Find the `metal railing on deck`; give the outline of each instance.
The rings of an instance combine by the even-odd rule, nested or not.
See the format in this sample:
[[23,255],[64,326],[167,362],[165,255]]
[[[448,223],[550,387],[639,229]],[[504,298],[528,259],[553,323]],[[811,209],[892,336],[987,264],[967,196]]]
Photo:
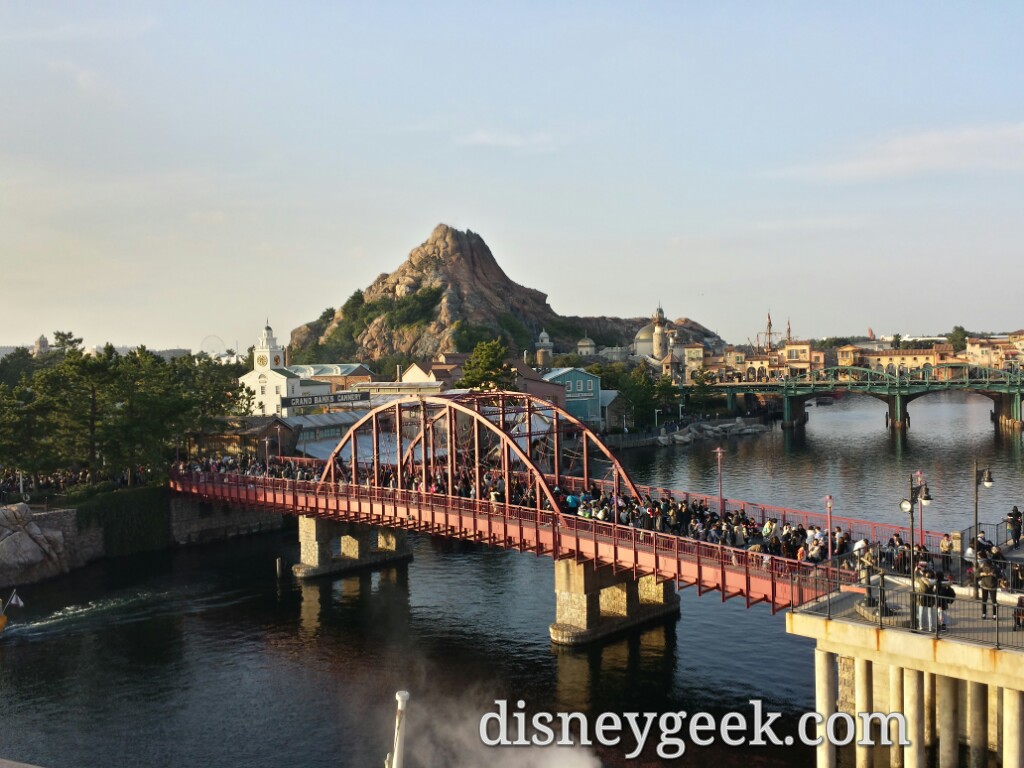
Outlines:
[[[898,579],[884,573],[872,572],[868,578],[862,570],[856,582],[837,582],[825,571],[797,577],[808,589],[821,595],[819,599],[794,606],[797,612],[873,625],[883,629],[930,635],[938,639],[950,639],[1024,651],[1024,604],[1017,604],[1018,597],[999,589],[996,604],[973,598],[968,591],[959,590],[955,598],[949,599],[940,595],[915,593],[905,579]],[[944,629],[941,623],[938,608],[942,605]]]

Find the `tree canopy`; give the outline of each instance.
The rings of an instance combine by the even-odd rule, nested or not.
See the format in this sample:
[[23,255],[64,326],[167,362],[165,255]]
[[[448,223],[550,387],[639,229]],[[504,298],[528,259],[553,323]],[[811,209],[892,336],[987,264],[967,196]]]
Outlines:
[[[205,356],[185,356],[169,362],[142,347],[122,357],[109,345],[97,355],[85,355],[80,349],[80,340],[69,333],[62,335],[63,347],[28,366],[17,350],[0,361],[0,417],[0,465],[35,475],[63,468],[88,468],[98,474],[127,474],[130,484],[139,465],[161,466],[174,455],[175,446],[186,446],[188,435],[209,429],[219,417],[248,413],[251,397],[237,381],[240,366],[222,365]],[[15,370],[21,375],[12,385],[8,380]]]
[[456,386],[478,390],[515,390],[516,371],[507,361],[508,349],[502,343],[499,337],[491,341],[480,342],[476,345],[463,366],[463,376]]

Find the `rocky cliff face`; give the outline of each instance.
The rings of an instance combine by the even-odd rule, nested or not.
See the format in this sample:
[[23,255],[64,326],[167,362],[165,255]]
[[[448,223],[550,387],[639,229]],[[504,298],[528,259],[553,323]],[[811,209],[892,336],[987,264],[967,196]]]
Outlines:
[[291,337],[292,356],[317,347],[329,356],[345,356],[359,360],[373,360],[395,354],[427,359],[439,352],[470,351],[477,341],[503,336],[514,353],[531,348],[539,332],[546,328],[557,350],[575,350],[576,341],[586,333],[600,345],[627,346],[646,319],[560,317],[551,309],[543,292],[519,285],[508,278],[481,237],[471,231],[461,232],[441,223],[434,230],[428,239],[410,253],[408,259],[393,273],[380,275],[359,297],[355,296],[331,317],[324,317],[293,330]]
[[65,551],[63,534],[60,530],[42,529],[32,520],[32,513],[27,504],[18,504],[0,508],[0,583],[5,585],[30,583],[54,577],[69,570],[68,560]]

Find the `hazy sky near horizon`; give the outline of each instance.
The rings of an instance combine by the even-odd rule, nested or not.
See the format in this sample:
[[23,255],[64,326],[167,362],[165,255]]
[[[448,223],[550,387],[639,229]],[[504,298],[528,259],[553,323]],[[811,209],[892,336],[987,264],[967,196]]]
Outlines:
[[29,343],[40,334],[71,329],[89,345],[107,342],[165,347],[250,346],[268,317],[279,338],[399,265],[439,222],[481,234],[510,278],[546,293],[559,314],[648,316],[660,300],[668,316],[692,318],[739,344],[762,330],[766,313],[801,337],[858,333],[934,334],[958,324],[982,332],[1024,328],[1021,294],[1024,202],[1024,3],[875,3],[741,2],[384,3],[0,2],[0,247],[4,292],[0,313],[0,345]]

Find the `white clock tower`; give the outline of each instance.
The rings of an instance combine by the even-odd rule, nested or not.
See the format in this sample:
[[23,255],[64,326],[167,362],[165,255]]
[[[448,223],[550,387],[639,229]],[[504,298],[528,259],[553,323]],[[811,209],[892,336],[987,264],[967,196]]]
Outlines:
[[261,371],[283,368],[285,364],[285,350],[278,343],[268,322],[254,349],[254,370]]

